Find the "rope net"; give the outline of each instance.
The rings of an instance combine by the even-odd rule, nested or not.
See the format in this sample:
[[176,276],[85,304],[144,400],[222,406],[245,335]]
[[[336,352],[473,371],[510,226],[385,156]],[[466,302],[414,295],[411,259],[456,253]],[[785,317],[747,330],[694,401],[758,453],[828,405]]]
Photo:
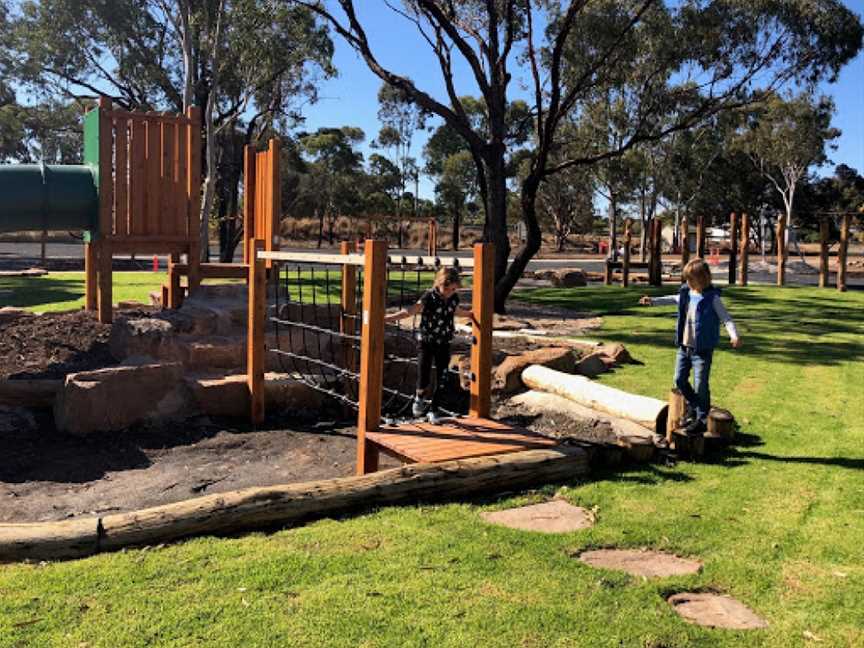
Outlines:
[[[265,348],[273,360],[267,364],[355,411],[359,408],[363,297],[365,274],[362,266],[345,266],[335,263],[274,261],[268,292],[271,296],[268,312],[268,328],[273,332]],[[417,353],[420,314],[385,325],[382,418],[383,422],[394,422],[410,418],[419,367]],[[434,273],[442,262],[437,257],[430,265],[428,257],[389,257],[386,273],[386,303],[389,311],[403,309],[417,302],[432,285]],[[460,368],[449,367],[446,406],[438,408],[447,416],[462,416],[467,408],[467,399],[458,388]],[[458,266],[458,260],[453,259],[447,264]],[[354,278],[343,277],[343,272],[350,273]],[[464,341],[454,339],[454,346]]]

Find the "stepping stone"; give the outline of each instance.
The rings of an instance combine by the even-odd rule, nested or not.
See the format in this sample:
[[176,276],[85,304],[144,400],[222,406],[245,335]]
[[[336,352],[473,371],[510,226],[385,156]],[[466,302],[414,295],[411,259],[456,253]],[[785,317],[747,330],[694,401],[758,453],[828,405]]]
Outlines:
[[671,595],[667,600],[681,617],[692,623],[707,627],[744,630],[766,628],[768,623],[743,604],[729,596],[711,593],[685,593]]
[[684,575],[698,573],[702,567],[702,563],[697,560],[681,558],[671,554],[646,550],[605,550],[586,551],[579,555],[579,560],[594,567],[627,572],[632,575],[650,578]]
[[574,506],[563,500],[553,500],[548,502],[499,511],[482,513],[480,517],[491,523],[516,529],[546,533],[565,533],[587,528],[593,526],[594,519],[591,512],[583,508]]

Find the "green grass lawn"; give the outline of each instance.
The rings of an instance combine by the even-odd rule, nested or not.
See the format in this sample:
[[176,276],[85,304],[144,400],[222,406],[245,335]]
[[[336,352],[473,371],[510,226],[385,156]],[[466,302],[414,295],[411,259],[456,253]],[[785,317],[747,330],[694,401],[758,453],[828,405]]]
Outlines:
[[[741,425],[741,444],[711,463],[646,466],[492,500],[384,509],[344,519],[327,519],[297,528],[230,539],[201,538],[163,547],[102,555],[81,561],[0,566],[0,646],[228,646],[584,646],[667,647],[698,646],[864,646],[864,388],[864,293],[754,287],[725,290],[725,300],[738,323],[745,346],[741,351],[720,350],[715,358],[712,386],[715,404],[731,409]],[[643,366],[628,366],[602,378],[606,384],[664,399],[671,381],[673,309],[636,307],[639,289],[598,288],[568,290],[541,289],[524,294],[531,299],[605,314],[605,325],[596,337],[625,344]],[[559,490],[571,502],[597,510],[597,524],[591,529],[552,537],[489,526],[478,517],[482,510],[544,499]],[[704,559],[704,571],[692,576],[646,580],[584,566],[573,557],[578,551],[599,546],[650,547]],[[705,629],[683,622],[663,600],[673,592],[695,589],[720,591],[738,598],[770,622],[769,629],[744,632]]]

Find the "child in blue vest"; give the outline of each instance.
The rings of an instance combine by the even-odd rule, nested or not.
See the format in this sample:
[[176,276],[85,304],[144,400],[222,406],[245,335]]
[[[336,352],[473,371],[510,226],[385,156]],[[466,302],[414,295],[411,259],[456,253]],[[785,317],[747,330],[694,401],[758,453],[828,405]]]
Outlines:
[[[714,350],[719,342],[719,324],[723,323],[730,337],[732,348],[740,348],[742,343],[734,323],[722,302],[719,289],[713,286],[709,266],[702,258],[695,258],[685,265],[682,275],[685,282],[681,287],[678,294],[656,298],[643,296],[639,303],[647,306],[677,303],[678,311],[675,342],[678,347],[674,383],[686,400],[688,407],[685,430],[690,434],[700,434],[705,431],[710,405],[709,379]],[[693,369],[695,388],[689,382],[691,368]],[[655,443],[662,446],[665,442],[665,438],[655,438]]]

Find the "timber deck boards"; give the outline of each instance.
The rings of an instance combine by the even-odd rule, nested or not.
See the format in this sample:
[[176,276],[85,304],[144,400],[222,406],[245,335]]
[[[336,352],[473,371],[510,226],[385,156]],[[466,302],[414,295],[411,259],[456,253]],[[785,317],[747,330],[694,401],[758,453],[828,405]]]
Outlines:
[[448,419],[438,425],[422,422],[417,422],[383,425],[379,430],[366,433],[366,440],[373,443],[382,451],[410,463],[436,462],[554,447],[557,441],[528,430],[492,420],[475,418]]

